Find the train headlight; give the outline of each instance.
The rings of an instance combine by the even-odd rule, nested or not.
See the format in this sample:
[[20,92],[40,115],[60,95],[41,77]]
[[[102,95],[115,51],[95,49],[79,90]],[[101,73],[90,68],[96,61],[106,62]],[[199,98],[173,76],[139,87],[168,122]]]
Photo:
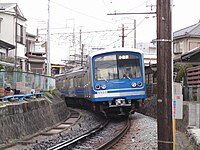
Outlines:
[[95,87],[98,91],[100,89],[100,85],[97,84]]
[[106,85],[104,83],[102,86],[102,89],[106,89]]
[[142,82],[138,82],[138,86],[141,87],[143,85]]
[[132,87],[136,87],[137,84],[134,82],[131,83]]

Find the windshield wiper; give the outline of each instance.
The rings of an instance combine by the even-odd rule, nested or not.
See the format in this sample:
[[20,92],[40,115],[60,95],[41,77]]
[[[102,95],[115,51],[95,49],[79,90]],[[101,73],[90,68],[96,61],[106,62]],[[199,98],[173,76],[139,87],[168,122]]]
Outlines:
[[105,78],[106,79],[102,79],[105,80],[107,82],[109,81]]
[[130,80],[132,79],[128,76],[129,75],[124,74],[126,77],[127,78]]

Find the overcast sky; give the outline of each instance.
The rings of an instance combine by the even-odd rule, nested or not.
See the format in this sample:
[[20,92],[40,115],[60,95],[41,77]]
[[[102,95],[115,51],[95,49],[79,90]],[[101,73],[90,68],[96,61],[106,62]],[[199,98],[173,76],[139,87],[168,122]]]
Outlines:
[[[111,32],[105,30],[119,30],[121,27],[121,23],[125,24],[125,35],[127,34],[126,41],[130,40],[130,44],[133,40],[133,20],[136,19],[137,42],[150,42],[151,40],[156,38],[156,20],[155,15],[119,15],[121,16],[107,15],[107,14],[116,12],[120,13],[143,12],[155,12],[156,10],[155,5],[157,0],[49,0],[52,2],[50,4],[51,16],[50,20],[51,24],[52,32],[72,32],[74,26],[77,34],[81,28],[83,32],[94,31],[105,31],[101,33],[92,32],[84,37],[85,42],[93,43],[93,45],[97,43],[98,40],[98,46],[106,46],[105,43],[112,46],[116,44],[121,44],[120,37],[121,31]],[[27,24],[27,28],[28,32],[35,34],[37,26],[46,28],[46,25],[43,23],[47,21],[48,0],[0,0],[0,2],[13,2],[18,3],[19,7],[24,15],[28,20]],[[200,0],[173,0],[173,16],[172,27],[173,31],[192,25],[198,22],[200,18],[199,8],[200,4]],[[64,40],[59,37],[59,41],[64,41]],[[61,30],[55,30],[55,28],[59,28]],[[65,28],[62,31],[61,28]],[[56,44],[55,40],[53,44]],[[131,44],[127,45],[131,47]],[[63,47],[66,45],[64,43]],[[63,45],[56,43],[59,45]]]

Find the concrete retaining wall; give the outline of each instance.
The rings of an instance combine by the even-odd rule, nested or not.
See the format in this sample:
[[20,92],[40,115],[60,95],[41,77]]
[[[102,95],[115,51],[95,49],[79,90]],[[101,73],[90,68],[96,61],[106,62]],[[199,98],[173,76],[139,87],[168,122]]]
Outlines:
[[31,135],[55,124],[63,120],[67,117],[68,113],[65,102],[61,100],[60,100],[56,103],[51,103],[44,98],[43,98],[39,100],[22,101],[24,102],[21,102],[11,103],[8,105],[2,105],[0,108],[0,144],[1,144],[15,141],[13,140],[20,139],[26,136]]

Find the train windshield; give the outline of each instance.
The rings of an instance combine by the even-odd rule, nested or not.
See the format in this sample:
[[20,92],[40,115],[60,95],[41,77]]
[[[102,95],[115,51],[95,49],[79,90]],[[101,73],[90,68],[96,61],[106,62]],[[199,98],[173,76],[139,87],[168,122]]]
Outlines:
[[95,79],[98,80],[106,80],[104,81],[115,79],[126,79],[139,78],[141,77],[140,60],[140,56],[135,54],[118,54],[116,55],[111,55],[103,56],[95,58]]

